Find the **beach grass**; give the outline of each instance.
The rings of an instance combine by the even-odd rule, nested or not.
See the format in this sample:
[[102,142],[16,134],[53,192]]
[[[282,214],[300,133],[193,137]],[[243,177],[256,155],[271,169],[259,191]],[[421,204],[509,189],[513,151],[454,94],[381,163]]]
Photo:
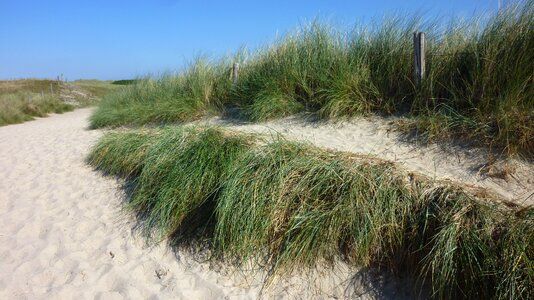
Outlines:
[[381,269],[396,274],[407,273],[414,278],[414,288],[428,287],[433,298],[531,299],[534,295],[534,212],[532,208],[510,207],[494,201],[488,194],[449,182],[434,181],[421,175],[405,172],[392,163],[366,156],[323,150],[307,144],[291,142],[278,137],[249,136],[213,127],[170,127],[108,133],[94,146],[87,159],[88,163],[101,171],[127,178],[128,194],[125,210],[136,218],[144,236],[153,242],[168,240],[177,245],[191,242],[200,233],[208,240],[213,258],[236,263],[255,261],[271,270],[271,275],[288,273],[341,260],[356,266]]
[[[399,16],[386,18],[375,25],[359,25],[349,30],[341,30],[317,21],[285,35],[271,44],[252,52],[240,51],[232,58],[212,61],[200,58],[178,74],[135,81],[127,90],[104,98],[91,120],[91,127],[172,123],[187,122],[207,115],[221,113],[229,106],[241,108],[243,115],[254,121],[261,121],[306,112],[315,113],[325,119],[337,119],[366,114],[395,115],[406,116],[396,127],[426,141],[445,140],[467,141],[512,155],[516,153],[531,158],[534,147],[534,39],[534,1],[528,0],[499,11],[491,17],[447,24],[414,16]],[[426,35],[427,72],[420,86],[414,81],[412,36],[414,31],[424,31]],[[239,79],[236,85],[231,84],[232,61],[240,62]]]
[[228,89],[227,85],[231,85],[230,79],[223,76],[224,65],[210,62],[203,58],[199,58],[187,68],[185,72],[177,75],[167,74],[159,78],[143,78],[136,80],[130,85],[117,93],[111,94],[104,98],[90,119],[91,128],[107,126],[140,125],[151,123],[160,124],[189,121],[197,119],[202,116],[217,113],[222,108],[220,100]]
[[0,126],[11,124],[20,123],[31,120],[35,117],[43,117],[50,113],[60,113],[72,110],[74,107],[71,105],[63,102],[53,95],[42,95],[37,93],[25,92],[14,92],[16,93],[0,94]]
[[54,80],[38,79],[24,79],[20,80],[12,80],[0,81],[0,126],[5,125],[25,122],[34,119],[34,117],[44,117],[51,113],[61,113],[72,110],[78,107],[83,107],[94,104],[98,101],[98,98],[117,90],[118,86],[113,86],[110,82],[94,80],[82,80],[66,83]]

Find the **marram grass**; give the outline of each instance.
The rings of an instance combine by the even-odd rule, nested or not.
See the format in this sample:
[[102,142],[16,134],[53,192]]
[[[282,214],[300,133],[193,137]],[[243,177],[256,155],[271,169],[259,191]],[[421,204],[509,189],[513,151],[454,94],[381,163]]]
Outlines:
[[139,125],[150,123],[160,124],[189,121],[197,119],[202,116],[218,111],[221,106],[220,100],[228,89],[226,86],[231,84],[230,79],[223,76],[223,66],[215,63],[210,63],[204,59],[198,59],[182,73],[177,75],[168,74],[156,79],[152,78],[144,78],[136,80],[125,88],[104,98],[90,118],[90,127],[95,128],[106,126]]
[[[371,113],[388,114],[404,114],[410,118],[399,127],[429,140],[450,139],[468,140],[510,154],[520,154],[532,158],[534,146],[534,24],[534,0],[527,0],[507,7],[490,17],[471,20],[467,22],[446,24],[413,16],[389,17],[376,25],[366,26],[358,25],[350,30],[341,30],[316,22],[289,33],[269,45],[252,52],[239,51],[232,60],[227,58],[216,61],[198,60],[178,74],[135,81],[128,89],[105,98],[91,118],[91,127],[172,123],[187,122],[212,113],[221,113],[226,106],[238,106],[250,120],[259,121],[305,112],[317,113],[323,118],[336,119]],[[414,83],[412,35],[414,31],[426,32],[426,75],[421,86]],[[239,79],[236,85],[231,84],[232,61],[240,62]]]
[[156,242],[166,238],[181,243],[190,242],[196,235],[190,233],[200,230],[209,241],[214,257],[235,262],[254,260],[271,268],[275,274],[290,272],[300,267],[311,267],[341,259],[357,266],[381,268],[394,272],[407,272],[414,276],[417,287],[427,286],[434,298],[532,299],[534,295],[534,209],[507,207],[447,182],[434,182],[424,177],[406,173],[390,163],[367,157],[323,150],[304,144],[278,139],[271,140],[239,134],[217,128],[191,127],[169,127],[108,134],[94,147],[87,161],[99,170],[129,178],[133,187],[126,208],[137,218],[147,237]]

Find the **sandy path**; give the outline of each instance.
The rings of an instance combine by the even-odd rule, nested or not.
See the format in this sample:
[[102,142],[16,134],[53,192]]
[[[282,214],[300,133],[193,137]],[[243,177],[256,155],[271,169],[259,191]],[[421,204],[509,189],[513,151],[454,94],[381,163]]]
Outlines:
[[[98,131],[89,131],[84,129],[89,110],[84,109],[22,124],[0,127],[0,299],[48,298],[57,299],[81,299],[100,298],[104,299],[177,298],[187,299],[218,298],[223,296],[251,298],[259,288],[241,289],[214,273],[202,270],[203,266],[197,265],[191,266],[165,251],[165,247],[148,249],[130,235],[129,226],[122,221],[118,214],[119,197],[115,180],[102,177],[84,164],[83,159],[92,143],[102,134]],[[156,276],[156,271],[167,274],[160,279]]]
[[391,298],[409,297],[397,280],[375,281],[374,292],[362,287],[358,280],[352,280],[357,271],[341,264],[336,270],[301,278],[295,277],[275,285],[262,295],[259,282],[265,273],[258,271],[245,274],[213,271],[208,263],[199,264],[186,253],[175,254],[164,246],[148,248],[130,231],[131,225],[118,214],[121,201],[119,185],[114,179],[103,177],[89,168],[83,161],[90,147],[103,132],[85,129],[91,109],[81,109],[73,112],[53,116],[22,124],[0,127],[0,299],[222,299],[253,299],[261,295],[271,298],[322,298],[356,296],[367,299],[377,292]]

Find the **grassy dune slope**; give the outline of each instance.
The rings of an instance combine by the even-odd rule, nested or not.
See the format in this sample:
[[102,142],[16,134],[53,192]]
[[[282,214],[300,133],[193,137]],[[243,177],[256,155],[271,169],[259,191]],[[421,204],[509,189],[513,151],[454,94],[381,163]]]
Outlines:
[[150,123],[159,123],[182,122],[196,119],[205,115],[219,112],[222,107],[220,99],[225,99],[224,94],[228,93],[231,85],[229,80],[223,80],[225,66],[221,63],[211,63],[205,60],[199,59],[182,74],[178,75],[166,75],[157,79],[146,78],[137,80],[123,90],[105,97],[99,105],[97,110],[91,117],[91,127],[96,128],[106,126],[139,125]]
[[417,286],[425,284],[430,286],[433,297],[443,299],[532,299],[534,295],[534,210],[507,207],[487,200],[485,194],[446,183],[436,182],[424,177],[406,173],[390,163],[362,156],[326,151],[304,144],[242,135],[216,128],[170,127],[107,134],[94,146],[87,161],[99,170],[129,179],[127,211],[136,216],[143,233],[153,241],[168,239],[174,244],[189,243],[201,238],[210,243],[215,257],[240,262],[251,259],[271,267],[275,275],[302,267],[311,267],[341,259],[358,266],[383,268],[393,272],[407,272],[415,277]]
[[117,91],[120,87],[116,84],[111,81],[93,80],[77,80],[68,83],[71,84],[75,87],[88,94],[90,97],[99,98],[103,97],[113,92]]
[[[350,31],[342,31],[317,23],[304,27],[253,53],[239,52],[234,58],[217,61],[199,60],[192,64],[181,74],[140,80],[128,89],[105,98],[91,120],[92,127],[132,125],[189,121],[211,113],[222,112],[226,106],[238,106],[250,120],[262,120],[281,117],[301,112],[314,112],[325,118],[341,118],[370,113],[389,114],[400,113],[410,118],[399,124],[400,128],[428,139],[461,139],[474,141],[510,154],[521,153],[529,157],[533,155],[534,141],[534,1],[528,0],[500,12],[487,21],[445,25],[435,22],[422,22],[419,18],[401,17],[385,19],[381,25],[368,28],[359,26]],[[413,31],[425,31],[427,38],[427,74],[422,86],[416,86],[413,79],[412,36]],[[231,85],[231,66],[233,61],[241,62],[239,80],[236,86]]]
[[106,95],[113,91],[117,90],[118,86],[113,85],[109,82],[92,80],[83,80],[66,83],[60,82],[53,80],[44,80],[29,79],[25,80],[20,80],[0,81],[0,126],[9,124],[18,123],[31,120],[35,117],[43,117],[50,113],[60,113],[74,109],[76,107],[85,106],[94,103],[96,99]]

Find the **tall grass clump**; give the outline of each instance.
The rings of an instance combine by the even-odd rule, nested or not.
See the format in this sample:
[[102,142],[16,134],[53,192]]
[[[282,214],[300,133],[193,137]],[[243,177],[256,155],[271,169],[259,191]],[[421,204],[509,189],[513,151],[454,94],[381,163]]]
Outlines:
[[[250,120],[259,121],[282,117],[302,112],[318,113],[323,118],[336,119],[371,113],[388,114],[402,114],[408,118],[398,127],[428,140],[445,139],[469,140],[511,154],[519,153],[530,157],[534,148],[534,74],[534,1],[528,0],[507,7],[488,18],[474,18],[465,22],[447,24],[414,16],[395,16],[369,26],[359,25],[346,32],[315,21],[287,34],[273,43],[250,53],[239,51],[234,58],[241,63],[239,80],[235,86],[230,83],[231,62],[227,60],[212,62],[203,59],[198,60],[179,74],[134,81],[127,89],[106,98],[91,119],[91,127],[134,125],[189,121],[211,113],[221,112],[225,106],[238,106]],[[412,34],[416,31],[424,31],[426,35],[427,74],[419,87],[413,79],[413,57]]]
[[329,27],[315,23],[310,26],[288,35],[273,45],[260,50],[250,60],[245,66],[235,92],[235,99],[246,111],[249,117],[254,120],[262,120],[294,114],[303,110],[317,109],[319,100],[322,96],[322,91],[330,76],[330,70],[334,69],[344,62],[342,50],[343,41],[340,33]]
[[398,74],[409,67],[410,57],[407,48],[396,42],[403,39],[399,32],[407,32],[412,29],[408,24],[386,25],[376,30],[357,28],[352,32],[346,33],[315,21],[309,25],[289,34],[269,47],[259,50],[245,66],[242,77],[236,87],[235,98],[253,120],[265,120],[270,118],[281,117],[303,111],[319,112],[324,118],[334,118],[368,113],[379,108],[388,108],[381,102],[392,94],[398,95],[398,91],[393,89],[405,78],[383,78],[389,74]]
[[147,151],[154,141],[159,137],[150,131],[137,131],[135,132],[130,132],[110,133],[101,138],[98,143],[93,149],[86,159],[88,163],[94,166],[107,174],[120,176],[127,178],[137,177],[143,168],[147,155]]
[[[405,189],[402,178],[395,173],[391,164],[367,162],[354,164],[346,157],[333,155],[305,145],[281,140],[248,152],[247,156],[237,162],[232,170],[230,179],[225,182],[217,210],[216,244],[224,251],[247,257],[257,256],[259,249],[268,249],[267,261],[281,268],[289,264],[313,266],[320,258],[332,263],[341,252],[345,258],[364,265],[384,259],[392,253],[387,245],[399,242],[402,238],[404,211],[410,208],[412,201]],[[392,226],[375,227],[378,223]]]
[[241,135],[220,129],[207,127],[166,128],[107,134],[93,149],[88,159],[89,163],[101,170],[127,178],[131,183],[127,210],[137,218],[143,233],[153,241],[168,239],[179,244],[193,241],[201,235],[207,239],[215,258],[236,262],[254,261],[269,268],[272,274],[290,273],[294,270],[332,264],[339,259],[356,266],[377,268],[396,273],[407,273],[414,277],[415,288],[428,287],[433,298],[531,299],[534,295],[534,212],[532,208],[508,207],[488,199],[483,193],[472,191],[449,182],[437,182],[415,174],[407,174],[393,164],[368,157],[322,150],[305,144],[290,142],[277,138],[273,140]]
[[[137,213],[145,233],[157,240],[171,236],[180,230],[190,231],[194,221],[201,225],[207,222],[211,216],[202,209],[209,211],[217,195],[220,181],[228,175],[229,168],[246,148],[248,143],[244,137],[223,134],[215,129],[202,130],[177,128],[168,128],[156,133],[144,132],[114,133],[103,138],[95,147],[88,157],[88,162],[102,171],[135,179],[133,184],[137,187],[133,190],[128,208]],[[195,221],[188,217],[198,213],[202,219]],[[181,226],[185,219],[186,225]]]
[[432,43],[429,55],[429,72],[412,106],[412,111],[419,117],[415,122],[416,128],[430,137],[457,136],[477,139],[479,143],[497,147],[511,153],[520,152],[531,155],[534,148],[534,67],[534,1],[525,1],[523,5],[512,5],[508,8],[499,12],[482,25],[476,23],[453,26]]
[[131,85],[117,93],[104,97],[97,109],[90,119],[90,127],[95,128],[105,126],[140,125],[150,123],[162,124],[172,122],[181,122],[194,120],[204,115],[217,111],[221,104],[220,100],[227,90],[231,80],[223,71],[226,67],[224,62],[216,63],[211,63],[201,57],[188,67],[184,72],[177,75],[164,75],[158,78],[146,78],[133,81]]

